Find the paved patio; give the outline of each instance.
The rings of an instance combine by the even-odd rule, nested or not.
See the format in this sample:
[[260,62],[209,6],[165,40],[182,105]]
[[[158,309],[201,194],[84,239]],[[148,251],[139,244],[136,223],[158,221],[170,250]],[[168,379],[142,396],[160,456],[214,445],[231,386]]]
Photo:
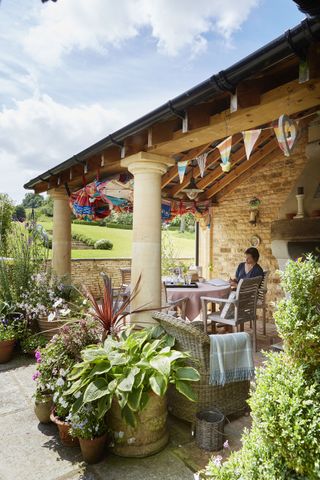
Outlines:
[[[0,480],[101,480],[105,478],[112,480],[180,480],[193,480],[193,473],[206,465],[212,454],[198,449],[190,435],[190,425],[169,417],[170,443],[161,453],[144,459],[124,459],[108,453],[103,461],[97,465],[87,466],[82,462],[81,453],[78,447],[68,448],[61,446],[55,425],[43,425],[38,422],[33,410],[33,400],[34,384],[31,378],[36,368],[33,358],[17,355],[10,363],[0,365],[0,430],[2,434],[0,438],[1,459],[0,466]],[[232,420],[224,429],[232,450],[241,447],[240,437],[244,427],[250,427],[250,417],[245,416]],[[268,337],[259,337],[259,347],[268,348],[274,330],[272,324],[268,324]],[[262,354],[258,353],[255,358],[256,364],[260,364],[263,358]]]

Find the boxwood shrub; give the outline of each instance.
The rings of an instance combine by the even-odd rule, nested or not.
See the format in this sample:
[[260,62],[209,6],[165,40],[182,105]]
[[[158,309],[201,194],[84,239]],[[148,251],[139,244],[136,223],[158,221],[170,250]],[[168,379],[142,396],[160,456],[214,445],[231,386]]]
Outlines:
[[97,240],[94,244],[94,248],[96,249],[105,250],[111,250],[113,247],[113,243],[110,241],[106,239],[99,239],[101,240]]

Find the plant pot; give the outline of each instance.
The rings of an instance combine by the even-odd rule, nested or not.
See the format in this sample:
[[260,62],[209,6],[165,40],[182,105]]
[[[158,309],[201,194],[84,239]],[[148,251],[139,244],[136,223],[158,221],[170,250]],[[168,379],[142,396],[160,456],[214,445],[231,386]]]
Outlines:
[[52,395],[43,395],[43,396],[40,400],[36,400],[35,402],[34,411],[40,423],[50,423],[51,421],[50,416],[52,408],[53,403],[52,399]]
[[79,445],[79,439],[75,437],[72,437],[69,432],[70,428],[70,424],[67,422],[61,420],[55,415],[55,411],[53,410],[50,415],[50,420],[57,425],[61,442],[64,446],[70,447]]
[[121,416],[121,410],[117,401],[113,401],[111,408],[108,414],[108,424],[113,434],[114,444],[111,449],[114,454],[125,457],[145,457],[156,453],[163,449],[168,442],[169,438],[166,421],[167,419],[167,404],[166,397],[160,397],[150,392],[148,402],[145,408],[137,414],[138,423],[135,428],[129,426]]
[[16,340],[14,339],[12,340],[1,340],[0,343],[0,363],[5,363],[9,361],[12,357],[15,344]]
[[51,339],[54,335],[58,334],[60,330],[66,322],[61,320],[57,320],[49,322],[47,318],[47,316],[42,316],[38,318],[38,323],[41,333],[47,340],[51,340]]
[[107,435],[106,433],[99,437],[92,439],[85,439],[79,438],[80,447],[84,461],[89,464],[93,464],[97,463],[101,461],[105,453],[105,448]]

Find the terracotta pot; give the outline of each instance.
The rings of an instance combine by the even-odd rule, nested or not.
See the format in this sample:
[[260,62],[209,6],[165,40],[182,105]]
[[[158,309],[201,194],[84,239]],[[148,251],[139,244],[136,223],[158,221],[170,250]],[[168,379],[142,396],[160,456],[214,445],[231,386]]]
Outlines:
[[47,318],[47,316],[42,316],[38,318],[38,323],[41,333],[47,340],[51,340],[51,338],[59,332],[61,328],[66,322],[60,320],[49,322]]
[[52,399],[52,395],[43,395],[41,399],[35,401],[34,411],[40,423],[50,423],[51,421],[50,416],[52,408],[53,403]]
[[15,344],[16,340],[14,339],[12,340],[4,340],[0,341],[0,363],[4,363],[8,362],[11,358],[12,357]]
[[73,446],[78,446],[79,444],[79,439],[75,437],[72,437],[69,432],[70,428],[70,424],[67,422],[61,420],[55,415],[55,411],[53,410],[50,415],[50,420],[57,425],[61,442],[64,446],[72,447]]
[[98,438],[90,439],[85,439],[79,438],[80,447],[84,461],[89,464],[93,464],[97,463],[102,460],[105,453],[105,448],[107,435],[106,433]]
[[117,455],[125,457],[145,457],[156,453],[163,449],[169,440],[169,436],[166,423],[167,417],[167,406],[166,397],[160,397],[150,392],[148,402],[145,408],[137,414],[138,421],[137,426],[133,428],[127,424],[121,415],[121,410],[117,401],[113,401],[111,408],[108,414],[108,425],[113,433],[114,441],[114,445],[111,450]]

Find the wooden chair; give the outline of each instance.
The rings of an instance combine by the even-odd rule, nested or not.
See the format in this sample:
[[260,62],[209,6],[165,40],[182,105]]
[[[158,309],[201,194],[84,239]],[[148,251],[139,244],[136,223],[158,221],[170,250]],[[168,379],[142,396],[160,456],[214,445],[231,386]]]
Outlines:
[[125,288],[128,288],[126,287],[130,286],[131,280],[131,267],[122,267],[121,269],[120,267],[121,279],[121,286]]
[[186,318],[186,308],[188,300],[188,297],[183,297],[180,299],[173,301],[169,301],[168,299],[167,292],[167,288],[165,282],[163,282],[163,288],[165,304],[168,308],[166,308],[166,313],[173,316],[179,316],[183,319],[185,320]]
[[152,315],[160,324],[168,334],[173,336],[176,340],[174,348],[180,351],[188,351],[191,355],[189,363],[200,372],[200,381],[192,383],[192,388],[197,395],[197,402],[192,402],[178,392],[174,385],[170,385],[167,394],[169,412],[179,418],[194,424],[196,413],[204,409],[211,408],[217,408],[226,415],[236,414],[241,415],[248,409],[247,400],[249,396],[249,390],[250,382],[246,380],[229,383],[222,386],[211,385],[209,382],[210,374],[210,341],[209,336],[205,334],[194,326],[192,322],[188,323],[183,320],[161,312],[158,312]]
[[[245,322],[252,322],[253,326],[253,347],[256,352],[256,310],[258,294],[258,290],[262,281],[262,277],[256,277],[248,279],[243,279],[239,281],[236,291],[231,293],[228,299],[209,297],[201,297],[202,312],[202,316],[204,328],[204,332],[207,333],[207,328],[208,320],[210,320],[213,326],[213,333],[216,333],[216,324],[225,325],[237,328],[237,332],[240,326],[242,330]],[[208,302],[233,306],[233,310],[229,314],[224,316],[222,311],[210,313],[208,313]]]
[[257,307],[256,305],[257,310],[262,308],[262,312],[263,318],[262,316],[263,326],[263,335],[266,335],[266,322],[267,306],[266,302],[267,286],[270,271],[264,271],[263,273],[263,277],[259,288],[258,290]]

